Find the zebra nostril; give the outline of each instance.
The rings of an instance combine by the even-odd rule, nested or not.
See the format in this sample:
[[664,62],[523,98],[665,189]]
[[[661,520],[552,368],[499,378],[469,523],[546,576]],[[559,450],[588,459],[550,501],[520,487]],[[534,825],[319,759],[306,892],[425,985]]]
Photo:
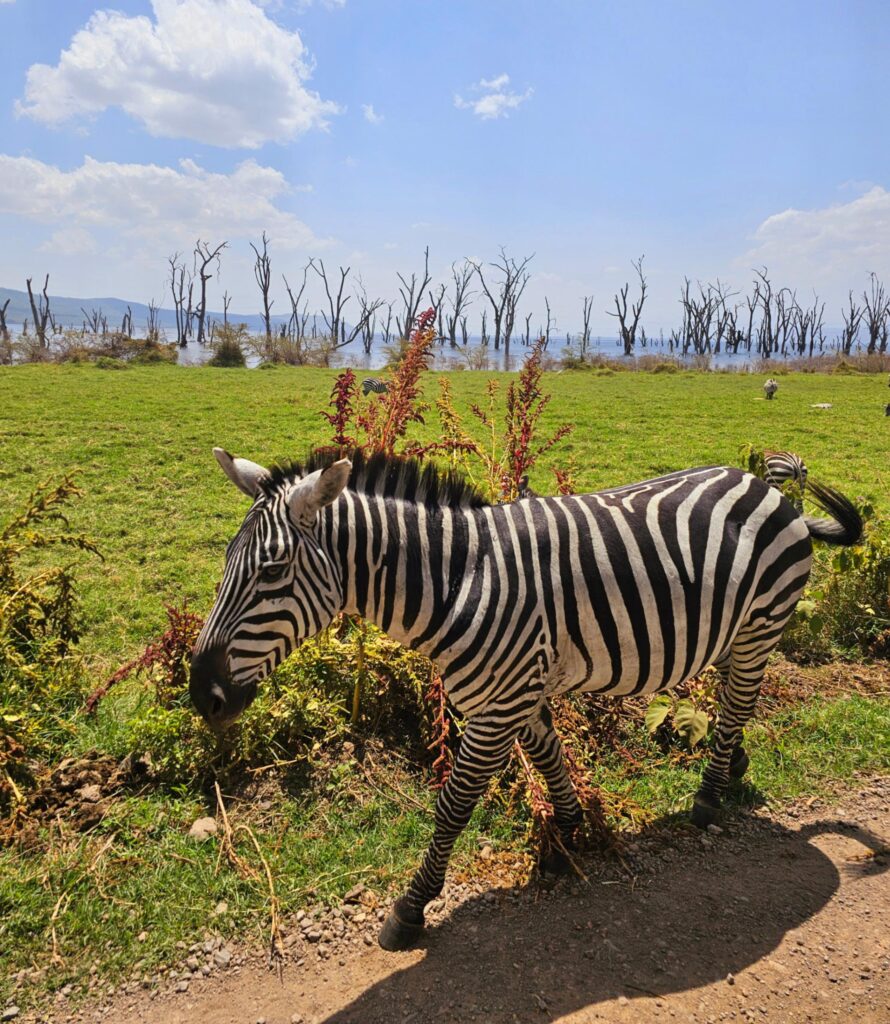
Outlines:
[[212,718],[216,718],[220,717],[224,707],[224,700],[219,696],[214,696],[211,701],[209,711],[209,713]]

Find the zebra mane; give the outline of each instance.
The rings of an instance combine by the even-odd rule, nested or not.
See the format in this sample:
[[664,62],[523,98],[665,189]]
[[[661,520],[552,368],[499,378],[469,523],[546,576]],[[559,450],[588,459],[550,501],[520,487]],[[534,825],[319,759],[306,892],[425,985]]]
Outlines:
[[295,461],[272,465],[261,485],[264,492],[270,494],[283,484],[292,483],[310,473],[328,466],[344,456],[349,458],[353,466],[347,486],[353,492],[382,497],[391,497],[432,507],[484,507],[490,504],[477,489],[459,470],[441,468],[429,461],[378,453],[368,455],[359,449],[346,452],[330,448],[319,448],[311,451],[305,461]]

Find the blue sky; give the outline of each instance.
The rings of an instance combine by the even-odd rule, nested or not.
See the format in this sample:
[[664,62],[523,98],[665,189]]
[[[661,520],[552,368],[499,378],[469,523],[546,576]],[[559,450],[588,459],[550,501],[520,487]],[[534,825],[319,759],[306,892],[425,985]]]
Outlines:
[[835,323],[847,288],[861,289],[870,270],[890,278],[890,65],[886,59],[890,6],[881,2],[593,2],[318,0],[0,0],[0,284],[13,288],[49,270],[55,293],[148,299],[163,296],[166,255],[201,238],[231,241],[221,277],[240,311],[257,309],[248,242],[268,228],[275,270],[296,277],[309,255],[353,267],[373,294],[396,297],[396,272],[414,270],[427,243],[435,278],[443,280],[453,260],[493,258],[501,245],[517,258],[535,252],[525,309],[540,314],[547,294],[563,331],[579,327],[581,295],[595,293],[595,330],[609,333],[611,296],[630,271],[630,260],[645,252],[651,291],[644,321],[650,333],[675,323],[682,276],[747,284],[752,266],[768,265],[776,281],[809,296],[814,286],[829,302],[825,321]]

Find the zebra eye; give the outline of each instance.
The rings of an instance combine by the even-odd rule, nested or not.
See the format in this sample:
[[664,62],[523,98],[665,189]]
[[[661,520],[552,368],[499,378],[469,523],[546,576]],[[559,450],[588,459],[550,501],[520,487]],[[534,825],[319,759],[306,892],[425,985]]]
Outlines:
[[287,567],[285,563],[270,564],[269,563],[261,567],[259,571],[259,578],[262,583],[272,583],[281,579],[285,572]]

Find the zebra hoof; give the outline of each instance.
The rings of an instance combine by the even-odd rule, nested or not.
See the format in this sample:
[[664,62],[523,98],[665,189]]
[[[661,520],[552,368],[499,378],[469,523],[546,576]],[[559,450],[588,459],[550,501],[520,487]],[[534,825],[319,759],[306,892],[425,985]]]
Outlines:
[[545,855],[541,857],[539,864],[539,872],[543,878],[556,878],[565,876],[572,873],[572,866],[570,858],[564,851],[554,848]]
[[715,823],[720,811],[720,804],[719,800],[698,792],[695,797],[691,814],[691,822],[700,829],[706,829],[708,825]]
[[409,906],[404,905],[403,898],[397,901],[379,933],[378,940],[380,946],[385,950],[395,952],[408,950],[413,947],[423,934],[424,926],[424,919],[421,913],[418,922],[415,918],[416,912]]
[[731,778],[737,780],[742,778],[747,770],[750,762],[749,757],[743,747],[740,746],[735,748],[730,759],[729,772]]

